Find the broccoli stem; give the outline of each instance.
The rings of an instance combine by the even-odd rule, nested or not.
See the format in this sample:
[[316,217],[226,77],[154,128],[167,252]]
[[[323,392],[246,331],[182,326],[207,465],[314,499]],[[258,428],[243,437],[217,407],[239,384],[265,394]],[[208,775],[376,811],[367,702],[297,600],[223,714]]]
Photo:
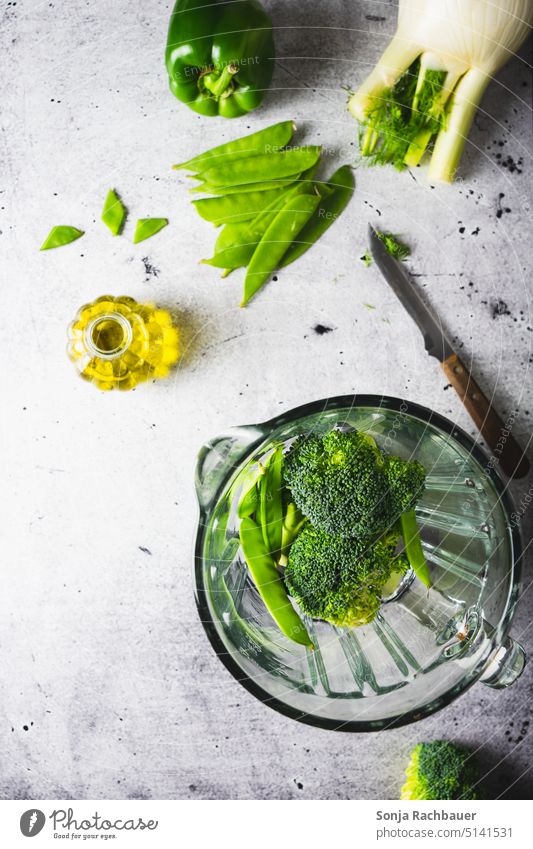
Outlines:
[[414,510],[409,510],[401,515],[400,520],[401,530],[405,548],[405,552],[410,565],[417,576],[428,589],[431,586],[430,573],[423,551],[420,538],[419,530]]
[[480,101],[491,78],[486,73],[476,68],[472,68],[461,78],[455,89],[447,116],[445,126],[440,131],[437,136],[429,170],[429,179],[433,181],[446,182],[452,182],[464,148],[472,122]]

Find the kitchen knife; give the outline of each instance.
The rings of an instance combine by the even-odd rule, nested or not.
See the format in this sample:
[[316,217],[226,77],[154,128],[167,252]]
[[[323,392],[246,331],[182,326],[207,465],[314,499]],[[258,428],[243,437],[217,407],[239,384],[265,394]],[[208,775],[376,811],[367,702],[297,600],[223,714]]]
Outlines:
[[518,478],[524,477],[529,472],[529,462],[525,454],[510,432],[511,424],[506,425],[491,405],[488,399],[475,382],[468,369],[454,350],[440,323],[422,300],[403,265],[395,258],[389,254],[382,239],[378,235],[375,229],[369,224],[370,250],[373,258],[382,275],[420,330],[424,339],[426,351],[440,362],[442,368],[449,381],[461,399],[466,409],[485,440],[487,445],[503,470],[509,477]]

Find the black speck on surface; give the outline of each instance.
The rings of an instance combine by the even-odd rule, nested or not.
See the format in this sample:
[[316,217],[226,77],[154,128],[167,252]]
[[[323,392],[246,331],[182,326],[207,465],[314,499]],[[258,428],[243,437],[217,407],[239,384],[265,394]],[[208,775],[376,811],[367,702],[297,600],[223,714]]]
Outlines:
[[146,279],[147,280],[152,277],[159,277],[160,270],[151,263],[150,259],[146,256],[147,257],[142,257],[142,261],[144,266],[145,271]]
[[146,547],[142,546],[138,546],[139,550],[146,554],[151,555],[152,555],[152,552]]
[[300,790],[304,789],[303,788],[303,784],[295,779],[293,779],[294,783],[295,783],[297,788]]
[[496,216],[499,220],[505,212],[507,214],[513,211],[508,207],[503,205],[502,201],[506,194],[500,192],[497,201]]
[[333,328],[320,324],[316,324],[313,329],[315,333],[319,335],[323,335],[328,333],[333,332]]
[[523,158],[521,157],[515,161],[512,156],[508,156],[501,161],[502,167],[507,169],[510,173],[514,173],[521,174],[522,172]]
[[511,312],[508,307],[507,303],[500,298],[499,298],[491,303],[491,312],[493,320],[502,316],[510,316]]

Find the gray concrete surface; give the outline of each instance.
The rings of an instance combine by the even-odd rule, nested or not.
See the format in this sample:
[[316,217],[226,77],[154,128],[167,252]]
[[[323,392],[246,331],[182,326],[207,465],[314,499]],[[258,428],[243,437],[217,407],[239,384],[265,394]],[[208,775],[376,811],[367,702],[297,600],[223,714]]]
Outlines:
[[[531,798],[533,664],[513,688],[497,693],[479,684],[439,715],[402,730],[359,736],[315,730],[275,714],[242,689],[214,656],[196,615],[191,582],[191,551],[196,519],[192,469],[201,442],[234,424],[261,420],[317,397],[354,392],[386,393],[421,402],[474,431],[434,360],[427,359],[418,334],[375,271],[360,263],[368,220],[401,234],[413,245],[412,271],[467,357],[473,356],[478,380],[504,414],[517,411],[516,436],[529,439],[533,414],[531,284],[531,79],[529,46],[497,77],[482,103],[456,186],[433,188],[425,182],[422,168],[412,173],[357,169],[357,193],[344,218],[306,258],[280,275],[246,312],[238,309],[240,277],[221,282],[214,270],[196,264],[212,247],[213,230],[190,211],[185,178],[168,167],[211,145],[284,118],[295,118],[303,138],[327,145],[329,169],[356,156],[356,126],[346,110],[343,85],[355,86],[371,67],[394,26],[395,2],[336,0],[266,0],[275,21],[279,59],[272,90],[259,113],[231,122],[203,119],[179,104],[168,92],[162,58],[170,4],[146,0],[1,3],[2,88],[0,204],[2,363],[2,589],[0,597],[0,794],[1,798],[397,798],[408,751],[415,741],[445,735],[478,749],[493,792]],[[178,310],[184,343],[182,364],[170,380],[125,395],[100,393],[78,379],[65,354],[65,327],[80,305],[105,292],[156,300]],[[119,190],[131,212],[124,236],[113,240],[97,219],[108,187]],[[84,238],[67,248],[46,254],[37,251],[51,224],[70,223],[87,230]],[[171,225],[154,239],[134,248],[131,238],[136,217],[168,215]],[[530,563],[513,633],[532,651]],[[532,480],[511,487],[520,503]],[[312,330],[318,322],[333,329],[322,336]],[[531,540],[531,518],[524,523],[525,539]]]

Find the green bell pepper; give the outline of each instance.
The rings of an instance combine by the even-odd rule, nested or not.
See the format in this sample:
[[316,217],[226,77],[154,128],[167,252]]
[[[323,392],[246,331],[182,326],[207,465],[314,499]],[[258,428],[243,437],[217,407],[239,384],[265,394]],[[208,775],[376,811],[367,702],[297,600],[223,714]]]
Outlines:
[[274,67],[274,45],[271,20],[258,0],[201,0],[176,0],[169,27],[165,59],[171,90],[176,97],[198,113],[208,116],[238,117],[250,112],[260,105],[271,81]]

